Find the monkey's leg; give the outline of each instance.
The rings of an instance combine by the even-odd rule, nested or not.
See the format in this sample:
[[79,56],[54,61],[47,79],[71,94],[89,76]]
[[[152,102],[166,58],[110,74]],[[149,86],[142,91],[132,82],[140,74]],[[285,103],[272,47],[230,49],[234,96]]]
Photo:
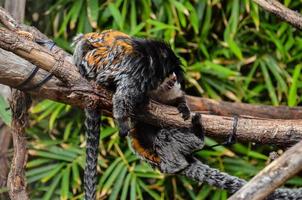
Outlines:
[[120,129],[119,135],[123,137],[127,135],[130,130],[130,118],[132,114],[133,116],[135,109],[136,111],[136,107],[147,101],[148,97],[146,96],[145,92],[141,91],[141,87],[139,84],[131,82],[126,79],[122,81],[121,80],[121,84],[119,84],[113,97],[113,116],[117,122]]
[[189,108],[188,107],[186,100],[184,95],[181,97],[179,97],[177,108],[182,115],[183,119],[186,120],[190,118],[190,113],[191,113]]

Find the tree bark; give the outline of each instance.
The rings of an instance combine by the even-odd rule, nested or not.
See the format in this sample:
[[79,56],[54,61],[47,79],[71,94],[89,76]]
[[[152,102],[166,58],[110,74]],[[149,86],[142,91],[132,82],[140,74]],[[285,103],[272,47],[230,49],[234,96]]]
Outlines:
[[264,9],[269,12],[274,14],[283,20],[289,23],[295,27],[301,30],[302,28],[302,17],[299,13],[288,8],[283,5],[279,2],[275,0],[252,0]]
[[[238,141],[250,141],[262,144],[274,144],[284,146],[292,145],[302,139],[302,120],[280,120],[240,117],[237,130]],[[92,90],[80,90],[77,92],[55,77],[40,88],[30,92],[34,97],[51,99],[82,108],[86,106],[86,98],[93,93],[97,93],[91,89]],[[34,66],[30,63],[11,53],[0,49],[0,83],[3,83],[12,87],[16,87],[32,69]],[[189,121],[183,121],[176,108],[159,104],[155,102],[151,102],[144,110],[147,112],[142,113],[138,113],[137,118],[153,125],[185,127],[191,126],[190,125]],[[202,123],[208,136],[222,139],[227,138],[232,129],[233,118],[231,117],[203,114]],[[111,116],[112,103],[111,100],[111,93],[106,90],[99,94],[103,94],[94,98],[99,98],[100,105],[107,115]],[[46,75],[46,71],[40,70],[37,75],[30,84],[34,84],[40,80]],[[74,77],[70,73],[69,78]],[[9,57],[11,59],[1,59]],[[81,83],[79,83],[78,88],[80,88]]]
[[[9,170],[8,150],[10,146],[12,137],[11,130],[8,126],[4,124],[0,130],[1,130],[0,141],[0,187],[6,187],[7,185],[7,178]],[[5,3],[5,7],[11,14],[17,22],[22,22],[24,21],[26,0],[6,0]],[[7,99],[8,99],[11,93],[11,92],[10,88],[4,85],[0,85],[0,92],[3,97]],[[7,193],[3,193],[0,197],[1,198],[2,197],[6,199],[8,198],[8,194]]]
[[26,184],[27,186],[25,175],[25,168],[27,160],[27,154],[26,139],[25,130],[28,125],[28,110],[31,104],[31,100],[28,94],[26,94],[22,91],[14,90],[12,94],[12,99],[10,103],[11,108],[12,112],[12,123],[11,127],[13,140],[14,151],[14,155],[12,161],[11,167],[8,178],[7,185],[9,189],[9,195],[12,200],[29,200],[26,190]]
[[[83,79],[72,64],[65,60],[63,61],[54,54],[33,42],[25,40],[16,33],[0,28],[0,46],[14,52],[45,70],[53,72],[59,79],[53,79],[39,89],[29,92],[33,95],[54,100],[81,107],[99,105],[107,114],[111,114],[112,104],[111,99],[112,95],[111,92],[100,86]],[[237,133],[238,140],[243,141],[249,141],[263,144],[290,145],[294,144],[302,139],[302,120],[276,120],[248,118],[241,117],[238,124]],[[170,127],[186,127],[190,126],[189,121],[183,121],[176,108],[161,105],[152,101],[147,107],[139,110],[147,111],[143,113],[137,113],[136,117],[140,120],[157,126]],[[22,61],[12,54],[8,55],[13,59],[6,59],[5,64],[1,64],[0,73],[0,82],[15,88],[30,70],[28,66],[34,67],[27,62]],[[210,115],[203,115],[203,124],[207,135],[220,138],[226,138],[231,131],[232,125],[232,117],[225,117]],[[8,53],[2,50],[1,55],[7,57]],[[14,67],[8,64],[9,62],[13,62]],[[38,80],[37,76],[33,82]],[[2,58],[0,62],[4,62]],[[25,73],[23,69],[27,69]]]

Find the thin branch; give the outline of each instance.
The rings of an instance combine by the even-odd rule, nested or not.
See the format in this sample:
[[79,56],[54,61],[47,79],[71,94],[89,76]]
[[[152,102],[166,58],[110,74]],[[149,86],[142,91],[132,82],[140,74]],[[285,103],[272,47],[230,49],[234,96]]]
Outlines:
[[301,30],[302,28],[302,17],[299,13],[288,8],[283,5],[279,2],[275,0],[252,0],[256,3],[261,7],[267,11],[274,14],[279,17],[283,20],[289,23],[295,27]]
[[12,132],[14,148],[14,154],[8,179],[7,184],[8,185],[10,198],[13,200],[29,200],[28,196],[26,191],[25,167],[27,160],[27,151],[26,144],[25,129],[28,125],[28,110],[31,104],[31,100],[28,94],[17,90],[14,90],[12,94],[12,99],[10,103],[11,108],[13,116],[12,117],[12,124],[11,128]]
[[206,98],[195,97],[191,96],[187,96],[187,100],[190,108],[193,111],[202,111],[207,112],[210,114],[225,116],[232,116],[236,115],[241,116],[251,116],[260,118],[279,119],[302,119],[302,107],[273,106],[263,105],[255,105],[243,103],[234,103],[222,101],[218,101]]
[[229,200],[246,200],[244,199],[257,200],[263,199],[266,197],[276,189],[286,182],[288,179],[292,177],[300,171],[302,170],[302,141],[289,149],[281,156],[266,167],[261,171],[259,173],[231,197],[230,196]]

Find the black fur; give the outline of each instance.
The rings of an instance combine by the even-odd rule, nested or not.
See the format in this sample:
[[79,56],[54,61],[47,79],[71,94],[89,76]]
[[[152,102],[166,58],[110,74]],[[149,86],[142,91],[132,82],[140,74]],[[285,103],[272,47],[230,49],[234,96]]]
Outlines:
[[98,151],[100,132],[100,113],[95,109],[85,109],[86,121],[85,119],[86,133],[86,163],[84,173],[84,184],[85,196],[85,200],[95,200],[96,198],[96,192],[97,170],[97,163]]
[[[82,76],[90,80],[93,80],[100,84],[112,89],[114,93],[113,98],[113,115],[119,126],[121,136],[126,136],[130,130],[131,126],[131,117],[134,116],[136,108],[148,102],[150,97],[147,95],[150,91],[154,90],[163,82],[165,78],[174,73],[176,75],[179,82],[183,80],[183,71],[180,65],[180,61],[167,43],[160,41],[150,40],[120,36],[116,37],[114,41],[107,46],[103,46],[105,43],[106,34],[110,34],[110,30],[109,32],[98,34],[94,37],[86,38],[82,35],[75,39],[74,63],[78,68]],[[100,124],[97,110],[85,109],[86,116],[87,142],[87,156],[84,179],[85,195],[86,200],[95,200],[97,154]],[[185,119],[189,118],[190,114],[183,98],[180,105],[179,109]],[[152,133],[158,128],[150,127],[150,133],[142,133],[144,137],[152,137]],[[94,55],[95,62],[88,62],[85,56],[90,54]],[[131,54],[125,49],[125,44],[130,45],[132,49]],[[123,42],[123,45],[119,45],[119,42]],[[112,31],[113,35],[117,32]],[[102,57],[97,55],[106,55]],[[99,50],[99,46],[103,47]],[[146,128],[146,124],[142,125]]]
[[202,126],[200,122],[201,118],[201,115],[197,114],[192,117],[192,126],[189,128],[181,128],[183,129],[175,128],[165,129],[160,129],[156,127],[142,123],[138,123],[136,127],[138,132],[133,137],[139,141],[141,146],[148,151],[156,155],[160,158],[160,162],[156,163],[147,159],[145,159],[153,166],[158,168],[161,172],[166,173],[173,174],[180,171],[189,166],[192,153],[196,151],[201,149],[204,145],[204,134]]
[[113,99],[113,115],[120,127],[120,135],[123,136],[127,135],[130,129],[130,125],[129,116],[134,115],[134,111],[137,106],[143,104],[144,102],[148,102],[148,97],[147,92],[156,89],[163,81],[166,77],[174,72],[178,74],[182,74],[179,60],[175,55],[171,49],[166,43],[159,41],[139,39],[133,39],[132,42],[135,52],[133,55],[129,55],[129,60],[128,65],[125,70],[121,70],[121,73],[115,77],[116,81],[116,90]]

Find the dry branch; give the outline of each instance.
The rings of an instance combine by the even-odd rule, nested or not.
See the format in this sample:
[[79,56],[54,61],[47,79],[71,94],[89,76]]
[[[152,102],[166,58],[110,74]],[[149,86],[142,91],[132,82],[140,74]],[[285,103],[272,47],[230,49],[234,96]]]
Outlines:
[[229,200],[243,200],[247,199],[252,200],[260,200],[265,198],[277,188],[279,187],[290,178],[302,170],[302,141],[292,147],[288,150],[281,156],[266,167],[261,171],[245,185],[231,197],[230,196]]
[[[278,144],[284,146],[294,144],[302,139],[302,120],[274,120],[266,119],[240,118],[239,120],[237,132],[239,141],[251,141],[263,144]],[[66,103],[75,106],[83,108],[87,98],[90,94],[89,90],[86,91],[76,92],[64,84],[56,78],[53,78],[39,89],[29,92],[33,95],[40,98],[45,98]],[[28,62],[13,54],[4,50],[0,50],[0,83],[1,83],[14,87],[19,84],[32,69],[34,66]],[[189,126],[189,122],[183,121],[179,115],[177,109],[152,102],[148,107],[147,112],[138,114],[139,119],[152,124],[156,125],[160,124],[166,126]],[[226,138],[232,127],[232,117],[226,117],[203,114],[203,122],[207,135],[218,138]],[[104,109],[110,114],[112,106],[111,99],[111,93],[105,90],[99,101]],[[31,84],[35,84],[45,76],[46,71],[41,71],[33,80]],[[71,73],[69,78],[74,77]],[[3,59],[8,57],[11,59]]]
[[28,125],[28,110],[31,104],[31,100],[28,94],[17,90],[14,90],[12,94],[12,99],[10,103],[11,108],[13,116],[12,117],[12,123],[11,128],[13,139],[14,150],[14,154],[11,165],[10,171],[8,176],[7,185],[9,189],[9,194],[11,199],[16,200],[29,200],[28,196],[26,192],[26,185],[27,185],[25,177],[25,167],[27,160],[27,154],[26,141],[25,130]]
[[207,112],[210,114],[225,116],[232,116],[236,115],[241,116],[251,116],[260,118],[281,119],[302,119],[302,107],[273,106],[263,105],[254,105],[243,103],[233,103],[229,102],[212,100],[212,99],[196,97],[187,95],[187,99],[189,106],[192,111],[202,111]]
[[288,8],[283,5],[279,2],[275,0],[252,0],[264,9],[269,12],[274,14],[279,17],[283,20],[289,23],[295,27],[301,30],[302,28],[302,17],[299,13]]

